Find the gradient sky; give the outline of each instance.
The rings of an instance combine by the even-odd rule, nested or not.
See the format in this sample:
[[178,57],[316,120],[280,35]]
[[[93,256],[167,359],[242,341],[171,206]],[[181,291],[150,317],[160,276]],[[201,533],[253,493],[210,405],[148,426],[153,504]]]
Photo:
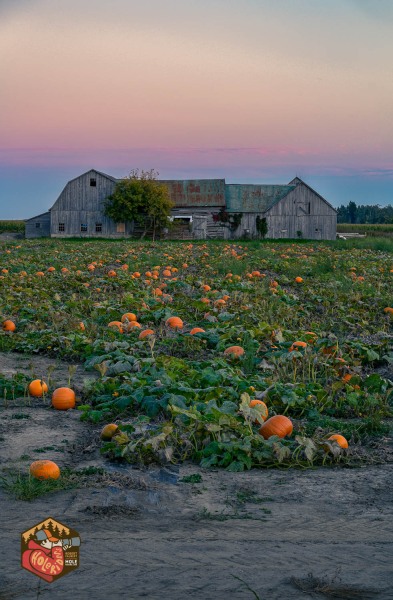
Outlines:
[[225,177],[228,182],[286,183],[297,174],[335,205],[347,202],[393,204],[393,0],[143,0],[0,0],[0,218],[26,218],[50,208],[68,180],[93,167],[118,177],[128,174],[132,168],[157,169],[161,178]]

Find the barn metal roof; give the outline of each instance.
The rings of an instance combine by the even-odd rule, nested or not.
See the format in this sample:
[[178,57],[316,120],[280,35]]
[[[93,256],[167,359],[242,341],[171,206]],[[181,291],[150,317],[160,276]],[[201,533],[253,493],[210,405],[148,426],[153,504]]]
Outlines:
[[226,207],[228,212],[244,212],[259,213],[264,212],[269,209],[275,204],[283,198],[297,186],[293,185],[247,184],[227,184],[225,187],[225,193]]
[[50,214],[50,208],[49,210],[45,212],[30,218],[23,220],[26,222],[37,219],[39,218]]
[[160,183],[166,184],[169,189],[170,196],[176,207],[225,207],[225,179],[196,179],[194,180],[160,180]]

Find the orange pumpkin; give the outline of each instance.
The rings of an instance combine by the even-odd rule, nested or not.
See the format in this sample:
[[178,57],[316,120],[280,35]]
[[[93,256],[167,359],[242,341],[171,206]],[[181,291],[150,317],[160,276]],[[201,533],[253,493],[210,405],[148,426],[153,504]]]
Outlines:
[[299,276],[295,278],[295,282],[300,283],[304,282],[303,281],[303,278]]
[[131,321],[127,322],[124,322],[123,325],[123,331],[128,332],[134,329],[135,328],[141,328],[141,325],[136,321]]
[[330,441],[336,441],[340,447],[344,449],[348,448],[349,445],[348,442],[345,437],[339,434],[333,434],[335,435],[331,435],[328,439]]
[[218,308],[221,307],[223,307],[226,303],[224,299],[219,299],[214,302],[214,306]]
[[167,326],[173,329],[182,329],[183,327],[183,321],[178,317],[171,317],[166,320],[166,326]]
[[171,271],[168,269],[164,269],[162,275],[165,277],[171,277],[172,275]]
[[10,320],[4,320],[2,324],[2,328],[4,331],[13,332],[16,330],[16,326],[14,322]]
[[113,321],[108,324],[108,327],[113,328],[117,328],[120,333],[123,333],[123,324],[119,321]]
[[206,331],[202,328],[198,327],[194,327],[190,332],[191,335],[194,335],[198,333],[202,333]]
[[137,318],[135,314],[133,313],[124,313],[121,318],[121,322],[123,323],[126,321],[137,321]]
[[307,343],[303,341],[296,341],[295,340],[289,349],[289,353],[290,352],[300,349],[298,348],[305,348],[307,347]]
[[112,270],[111,269],[108,273],[108,277],[116,277],[117,275],[116,271]]
[[29,394],[32,396],[37,397],[41,397],[46,393],[48,392],[48,387],[46,383],[42,380],[38,379],[31,381],[28,387]]
[[277,415],[268,419],[262,426],[259,431],[259,432],[265,439],[269,439],[270,437],[275,435],[281,438],[288,436],[290,436],[293,430],[293,426],[291,420],[287,417],[283,415]]
[[71,389],[66,387],[62,387],[55,390],[52,395],[52,406],[57,410],[66,410],[75,408],[76,399],[75,398],[75,392]]
[[110,441],[115,434],[116,434],[118,430],[118,425],[112,423],[110,424],[105,425],[101,432],[101,439],[105,441]]
[[30,466],[30,473],[34,478],[42,480],[49,479],[58,479],[60,476],[60,469],[56,463],[52,461],[48,460],[40,460],[33,462]]
[[224,352],[224,355],[230,358],[237,359],[244,355],[245,353],[244,349],[240,346],[233,346],[226,348]]
[[[264,421],[266,421],[266,420],[268,416],[268,408],[266,404],[262,401],[257,399],[250,400],[249,407],[252,408],[258,407],[258,409],[257,409]],[[255,423],[260,423],[256,419]]]
[[146,329],[139,334],[138,339],[142,340],[151,335],[153,335],[155,334],[154,330],[150,329]]

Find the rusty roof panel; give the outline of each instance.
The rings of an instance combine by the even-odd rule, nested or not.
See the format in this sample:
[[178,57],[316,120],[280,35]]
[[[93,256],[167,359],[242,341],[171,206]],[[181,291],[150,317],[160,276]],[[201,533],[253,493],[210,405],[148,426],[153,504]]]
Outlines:
[[259,213],[264,212],[270,208],[297,186],[293,185],[273,185],[251,184],[226,184],[225,189],[226,208],[230,212],[244,212]]
[[196,180],[160,180],[160,183],[166,184],[169,189],[170,196],[176,207],[218,207],[225,206],[225,179],[200,179]]

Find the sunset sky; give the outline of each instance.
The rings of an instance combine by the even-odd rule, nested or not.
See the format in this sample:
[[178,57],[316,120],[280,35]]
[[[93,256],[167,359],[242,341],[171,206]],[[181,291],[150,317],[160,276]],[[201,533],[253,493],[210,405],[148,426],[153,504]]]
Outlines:
[[27,218],[50,208],[67,181],[92,167],[115,176],[127,175],[132,168],[156,169],[161,179],[225,177],[228,182],[286,183],[298,174],[335,206],[347,202],[393,204],[393,0],[143,0],[0,0],[0,218]]

